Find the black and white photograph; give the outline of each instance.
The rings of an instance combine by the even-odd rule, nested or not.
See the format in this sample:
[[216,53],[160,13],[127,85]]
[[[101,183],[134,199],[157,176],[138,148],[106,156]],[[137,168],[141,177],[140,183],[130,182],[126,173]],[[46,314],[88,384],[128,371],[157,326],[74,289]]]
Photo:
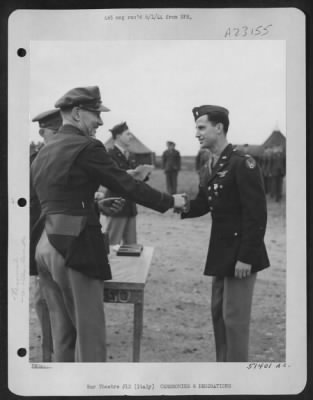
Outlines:
[[[22,372],[18,383],[13,375],[9,376],[12,392],[25,395],[124,395],[265,394],[298,393],[306,383],[305,172],[305,145],[304,48],[304,24],[301,13],[296,10],[241,10],[134,9],[130,10],[18,11],[10,16],[9,63],[16,73],[9,73],[9,199],[9,257],[13,266],[9,276],[9,365]],[[79,30],[83,19],[90,30],[83,35]],[[31,385],[39,376],[46,382],[39,387]],[[218,27],[212,23],[218,16],[222,22]],[[69,376],[70,385],[61,379],[64,374]]]

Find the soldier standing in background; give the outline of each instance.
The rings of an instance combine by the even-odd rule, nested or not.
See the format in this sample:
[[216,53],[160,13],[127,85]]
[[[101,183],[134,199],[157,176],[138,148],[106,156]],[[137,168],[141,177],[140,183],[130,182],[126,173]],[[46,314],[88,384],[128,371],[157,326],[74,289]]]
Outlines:
[[272,149],[273,150],[271,158],[271,196],[276,202],[280,202],[282,197],[283,180],[285,176],[286,172],[286,162],[284,153],[282,149],[278,147]]
[[[137,243],[136,219],[137,211],[136,203],[130,200],[126,200],[122,209],[116,214],[107,218],[106,232],[108,233],[110,245],[114,245],[122,243],[124,244],[133,244]],[[114,147],[108,150],[108,153],[118,166],[120,168],[126,171],[136,167],[134,159],[132,161],[128,150],[132,137],[126,122],[123,122],[110,129],[114,143]],[[107,197],[115,197],[114,193],[107,191]]]
[[[34,259],[30,259],[30,275],[35,277],[34,294],[34,303],[40,324],[42,333],[41,342],[42,340],[42,362],[50,362],[53,349],[50,318],[49,312],[46,301],[43,295],[40,279],[38,276],[37,267]],[[54,109],[41,113],[32,119],[33,122],[38,122],[39,126],[39,133],[46,145],[53,137],[61,126],[63,124],[59,109]],[[40,203],[31,185],[30,190],[30,233],[39,219],[41,212]],[[30,153],[30,166],[35,159],[39,151],[35,150]]]
[[264,151],[264,153],[262,159],[262,169],[264,182],[265,192],[267,194],[269,194],[271,189],[271,149],[267,148]]
[[163,152],[162,159],[162,167],[164,170],[166,176],[166,180],[167,192],[170,194],[177,194],[177,183],[178,173],[181,168],[181,157],[179,152],[175,148],[175,143],[171,141],[167,141],[167,150]]

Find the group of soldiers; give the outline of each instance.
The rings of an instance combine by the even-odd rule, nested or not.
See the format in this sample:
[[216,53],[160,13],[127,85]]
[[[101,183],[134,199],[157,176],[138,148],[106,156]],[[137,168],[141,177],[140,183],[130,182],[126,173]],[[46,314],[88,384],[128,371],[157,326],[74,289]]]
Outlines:
[[[263,177],[265,193],[277,202],[281,202],[283,195],[283,185],[286,172],[286,159],[285,148],[282,146],[275,146],[263,149],[261,155],[254,156],[254,158],[261,169]],[[209,149],[200,149],[195,160],[195,167],[198,172],[210,159],[211,155]]]
[[[42,357],[44,361],[51,361],[51,350],[55,362],[106,362],[105,317],[103,306],[103,281],[113,279],[106,246],[101,230],[100,215],[112,217],[109,224],[111,233],[110,243],[128,240],[136,241],[135,231],[136,203],[162,213],[170,209],[181,214],[181,219],[198,218],[210,212],[212,218],[211,235],[203,274],[212,277],[211,309],[216,351],[216,360],[222,362],[248,362],[250,318],[255,281],[258,273],[270,265],[264,241],[267,219],[266,200],[261,169],[252,157],[228,143],[229,111],[222,106],[208,105],[192,108],[196,129],[196,136],[202,149],[210,155],[199,173],[199,189],[195,199],[190,199],[185,193],[176,194],[176,181],[171,182],[170,193],[160,192],[145,183],[151,171],[145,166],[132,167],[128,152],[128,146],[131,136],[126,122],[111,128],[115,148],[108,153],[102,142],[96,139],[96,131],[103,123],[101,114],[110,111],[102,102],[99,87],[93,86],[72,88],[56,101],[54,109],[40,114],[32,120],[39,123],[39,134],[43,137],[45,144],[39,152],[31,156],[31,172],[30,209],[31,213],[30,274],[38,275],[36,291],[36,308],[50,352]],[[163,166],[166,173],[175,158],[176,178],[180,165],[180,157],[171,142],[163,159]],[[100,187],[106,188],[113,197],[101,196]],[[121,215],[121,210],[127,206],[131,211],[131,215]],[[194,262],[192,249],[189,263]]]

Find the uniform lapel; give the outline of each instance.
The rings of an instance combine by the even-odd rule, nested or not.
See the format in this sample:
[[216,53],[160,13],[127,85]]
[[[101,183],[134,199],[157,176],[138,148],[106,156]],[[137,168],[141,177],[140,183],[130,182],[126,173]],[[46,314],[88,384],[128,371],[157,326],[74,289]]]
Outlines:
[[208,180],[207,183],[208,184],[214,179],[218,172],[222,170],[228,162],[230,156],[233,151],[233,146],[230,144],[228,144],[221,154],[218,160],[212,170],[212,171],[211,175],[208,176]]
[[123,162],[121,163],[128,165],[128,161],[127,159],[120,149],[116,146],[114,146],[114,150],[117,157],[119,159]]

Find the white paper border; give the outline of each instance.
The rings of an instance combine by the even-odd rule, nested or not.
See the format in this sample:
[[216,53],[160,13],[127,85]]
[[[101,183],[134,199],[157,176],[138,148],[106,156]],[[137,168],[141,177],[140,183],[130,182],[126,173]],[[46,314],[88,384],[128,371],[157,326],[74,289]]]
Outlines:
[[[44,11],[34,10],[17,10],[9,17],[9,105],[8,145],[9,149],[9,252],[8,303],[9,307],[8,324],[9,387],[12,392],[22,395],[161,395],[248,394],[295,394],[303,390],[306,383],[306,153],[305,74],[305,15],[297,9],[182,9],[178,11],[174,9]],[[22,47],[29,53],[30,40],[132,40],[136,39],[223,40],[227,27],[246,25],[255,26],[272,24],[271,34],[258,40],[286,40],[287,71],[287,260],[286,367],[277,368],[275,363],[268,369],[247,370],[247,365],[240,363],[134,363],[74,364],[41,364],[42,368],[33,368],[27,357],[18,357],[17,348],[29,346],[28,293],[29,223],[28,208],[18,207],[17,200],[21,197],[29,198],[29,139],[28,135],[29,119],[29,57],[19,58],[15,52]],[[103,23],[104,15],[118,15],[139,14],[162,15],[170,12],[191,14],[192,22],[180,21],[169,24],[155,20],[125,22],[122,30],[120,24],[114,22],[108,26]],[[198,384],[230,384],[231,388],[199,388]],[[165,389],[166,384],[190,384],[190,388]],[[73,18],[85,28],[79,31],[70,29]],[[119,389],[98,389],[99,384],[120,385]],[[58,24],[58,29],[53,29],[53,22],[62,18],[63,24]],[[132,390],[123,389],[122,384],[132,384]],[[88,389],[86,384],[98,386],[95,390]],[[146,388],[136,388],[135,384],[146,385]],[[257,39],[250,36],[239,40]]]

